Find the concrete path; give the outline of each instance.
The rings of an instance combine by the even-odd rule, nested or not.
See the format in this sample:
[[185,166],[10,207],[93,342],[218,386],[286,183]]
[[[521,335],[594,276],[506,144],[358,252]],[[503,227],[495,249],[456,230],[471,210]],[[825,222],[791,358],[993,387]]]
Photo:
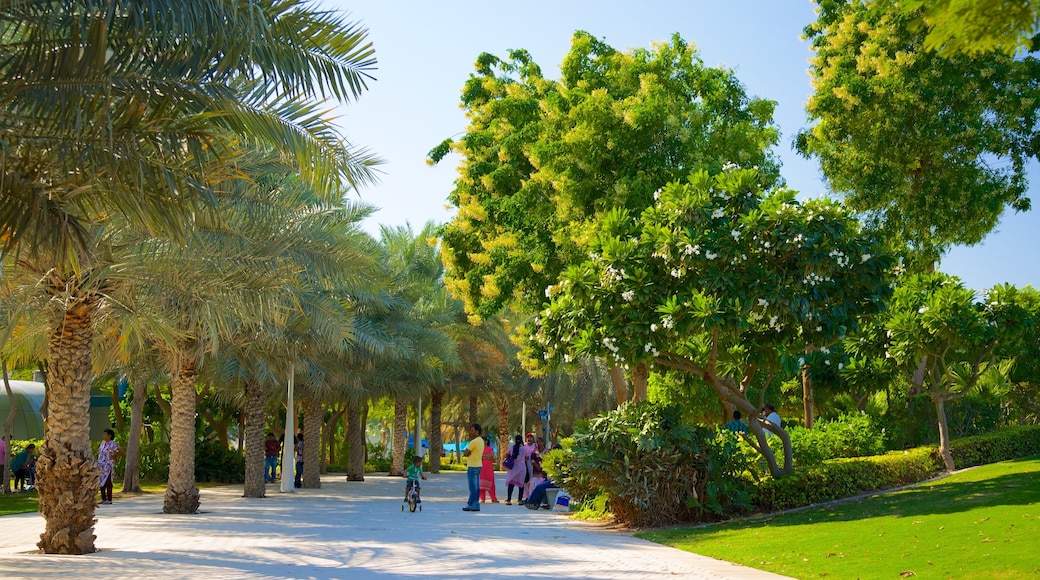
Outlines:
[[369,475],[364,483],[348,483],[340,476],[326,476],[322,489],[281,494],[271,485],[268,499],[242,499],[240,485],[202,490],[202,514],[183,516],[161,514],[162,498],[159,494],[117,500],[114,505],[98,507],[97,542],[101,552],[85,556],[50,556],[32,553],[44,522],[38,513],[0,517],[0,578],[145,578],[149,580],[197,578],[209,580],[255,578],[464,578],[623,579],[673,577],[695,579],[742,578],[774,578],[778,576],[665,547],[618,532],[603,531],[544,510],[534,511],[515,505],[485,504],[480,513],[464,513],[465,478],[463,473],[441,473],[423,484],[423,512],[400,511],[403,479]]

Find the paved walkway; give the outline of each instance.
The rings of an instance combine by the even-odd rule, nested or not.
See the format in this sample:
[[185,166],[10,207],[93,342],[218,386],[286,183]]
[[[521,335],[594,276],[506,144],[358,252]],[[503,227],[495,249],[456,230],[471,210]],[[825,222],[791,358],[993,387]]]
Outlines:
[[339,476],[326,476],[322,489],[282,495],[271,485],[268,499],[242,499],[241,487],[229,486],[202,490],[202,514],[183,516],[161,514],[162,497],[158,494],[117,500],[115,505],[98,507],[97,545],[103,551],[87,556],[49,556],[32,553],[44,522],[37,513],[0,517],[0,578],[146,578],[150,580],[192,578],[211,580],[254,578],[462,578],[623,579],[672,577],[699,579],[780,577],[651,543],[623,533],[598,530],[562,515],[502,504],[485,504],[481,513],[464,513],[465,478],[463,473],[441,473],[424,482],[424,511],[412,513],[400,511],[403,479],[369,475],[364,483],[347,483]]

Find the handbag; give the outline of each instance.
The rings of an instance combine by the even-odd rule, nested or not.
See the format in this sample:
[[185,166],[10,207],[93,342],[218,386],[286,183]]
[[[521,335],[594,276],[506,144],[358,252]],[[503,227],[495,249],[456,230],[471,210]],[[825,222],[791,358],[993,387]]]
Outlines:
[[516,459],[514,455],[510,454],[505,459],[503,462],[503,466],[508,470],[513,468],[515,464]]

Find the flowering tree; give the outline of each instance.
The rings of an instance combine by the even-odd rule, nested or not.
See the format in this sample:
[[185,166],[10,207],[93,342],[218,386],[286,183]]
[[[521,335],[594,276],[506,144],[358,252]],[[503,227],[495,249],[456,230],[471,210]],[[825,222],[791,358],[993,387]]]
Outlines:
[[963,286],[958,279],[941,272],[911,277],[897,289],[893,298],[887,327],[890,333],[890,355],[911,379],[912,388],[927,393],[935,405],[938,421],[941,454],[947,469],[954,470],[944,403],[960,397],[985,383],[1002,383],[1010,371],[1010,363],[999,360],[998,347],[1014,339],[1033,323],[1030,311],[1023,307],[1019,289],[1008,285],[998,286],[986,293],[981,301],[977,301],[974,291]]
[[[764,189],[758,169],[726,166],[720,173],[694,172],[687,182],[673,182],[655,194],[655,203],[636,217],[621,208],[606,215],[590,239],[590,252],[586,261],[568,267],[558,283],[546,289],[547,302],[530,331],[530,343],[525,353],[528,364],[536,365],[585,354],[604,356],[630,364],[654,365],[690,373],[702,379],[728,407],[746,412],[758,448],[775,476],[792,469],[791,443],[783,428],[758,417],[758,410],[747,398],[753,383],[764,389],[776,373],[794,371],[799,353],[826,350],[856,324],[857,317],[879,312],[892,291],[885,277],[892,261],[841,206],[829,200],[796,201],[794,192],[783,188]],[[784,449],[783,467],[779,466],[767,442],[765,429],[781,437]]]
[[[448,198],[459,212],[441,231],[447,287],[466,304],[467,312],[478,318],[492,318],[506,305],[525,315],[538,311],[545,286],[555,284],[567,266],[581,263],[587,254],[586,241],[604,213],[621,206],[637,215],[652,203],[653,190],[700,167],[717,173],[727,160],[760,167],[763,181],[777,180],[780,170],[769,148],[779,140],[772,118],[775,102],[749,97],[732,70],[704,65],[693,46],[677,36],[649,48],[621,52],[587,33],[577,32],[560,67],[559,80],[546,79],[527,51],[511,51],[507,60],[483,53],[461,94],[469,124],[464,138],[446,141],[429,153],[434,163],[452,150],[463,157],[455,187]],[[633,365],[632,399],[644,399],[647,374],[645,367]],[[621,369],[612,368],[620,404],[626,397]]]

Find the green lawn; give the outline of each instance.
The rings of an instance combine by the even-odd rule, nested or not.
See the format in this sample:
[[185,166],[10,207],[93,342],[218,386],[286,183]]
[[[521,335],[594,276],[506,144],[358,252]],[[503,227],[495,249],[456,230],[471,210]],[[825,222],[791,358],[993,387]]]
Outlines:
[[[38,494],[34,491],[30,492],[7,494],[0,494],[0,517],[9,515],[34,512],[38,511]],[[167,487],[166,482],[141,482],[140,485],[144,494],[159,494],[164,493]],[[215,487],[223,484],[211,482],[199,482],[196,486],[201,489]],[[117,500],[124,495],[117,491],[113,497]]]
[[34,512],[38,511],[38,494],[34,491],[30,492],[4,494],[0,494],[0,516]]
[[692,552],[798,578],[892,578],[916,576],[924,578],[1014,578],[1040,575],[1040,456],[979,467],[917,488],[858,501],[755,521],[637,534],[641,537]]

